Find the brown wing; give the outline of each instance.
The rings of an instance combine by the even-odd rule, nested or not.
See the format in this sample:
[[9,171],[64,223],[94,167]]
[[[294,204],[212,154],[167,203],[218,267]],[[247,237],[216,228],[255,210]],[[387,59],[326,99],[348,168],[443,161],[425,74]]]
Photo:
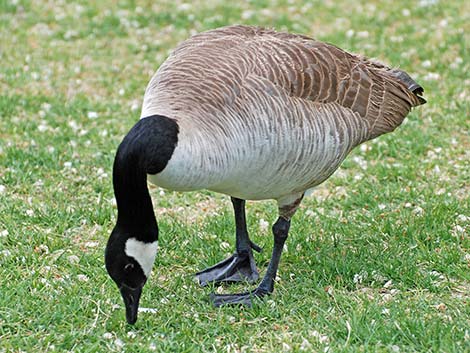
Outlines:
[[[257,38],[247,43],[247,52],[256,53],[256,64],[253,69],[256,74],[267,79],[286,90],[291,96],[319,103],[335,103],[358,114],[369,122],[371,138],[393,130],[398,126],[413,107],[422,104],[420,98],[411,91],[397,73],[402,71],[391,69],[382,64],[368,60],[363,57],[348,53],[332,45],[317,41],[308,37],[289,34],[260,29]],[[412,83],[417,84],[410,79]]]
[[187,107],[193,105],[204,106],[208,111],[222,109],[235,101],[248,76],[254,75],[267,80],[283,90],[291,97],[316,103],[331,103],[350,110],[365,119],[369,126],[370,138],[392,131],[401,123],[412,107],[422,103],[400,78],[397,72],[380,63],[370,61],[360,56],[348,53],[332,45],[317,41],[305,36],[276,32],[272,30],[248,26],[230,26],[202,33],[194,36],[180,45],[161,68],[148,87],[148,91],[157,90],[157,86],[166,88],[161,94],[171,95],[170,99],[179,96],[184,96],[184,102],[174,98],[173,106],[181,105]]

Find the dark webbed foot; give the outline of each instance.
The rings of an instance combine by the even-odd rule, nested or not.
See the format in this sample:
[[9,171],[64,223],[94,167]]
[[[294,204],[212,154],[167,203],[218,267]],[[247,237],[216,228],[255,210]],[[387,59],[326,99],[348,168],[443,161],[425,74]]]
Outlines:
[[211,282],[215,283],[219,283],[223,282],[227,283],[245,281],[252,283],[257,281],[259,277],[259,273],[254,260],[252,249],[260,253],[261,248],[250,240],[248,234],[246,227],[245,206],[245,201],[237,198],[232,197],[231,200],[234,208],[236,228],[236,251],[234,255],[223,261],[209,268],[197,273],[196,277],[201,285],[204,286]]
[[237,294],[222,294],[220,295],[212,293],[210,296],[211,301],[215,307],[219,307],[225,305],[242,305],[252,307],[254,301],[258,298],[262,298],[265,296],[270,294],[270,292],[265,290],[258,287],[253,291]]
[[254,283],[258,280],[259,276],[258,270],[255,263],[251,249],[249,251],[242,253],[236,253],[227,259],[215,265],[200,272],[196,273],[196,277],[201,285],[204,286],[210,283],[223,283],[221,282],[229,283],[246,281],[250,283]]
[[274,246],[272,256],[265,275],[259,286],[254,291],[238,294],[222,294],[224,295],[211,294],[210,299],[215,307],[219,307],[225,305],[243,305],[251,307],[256,298],[261,298],[273,292],[274,288],[274,283],[281,255],[285,241],[287,237],[290,225],[290,221],[280,216],[272,228],[274,236]]

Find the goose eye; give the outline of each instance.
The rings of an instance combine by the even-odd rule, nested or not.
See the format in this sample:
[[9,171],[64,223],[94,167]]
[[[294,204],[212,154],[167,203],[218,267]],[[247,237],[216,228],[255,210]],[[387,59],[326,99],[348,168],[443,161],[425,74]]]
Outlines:
[[134,267],[134,264],[130,263],[129,263],[125,265],[124,270],[124,271],[128,273],[132,271]]

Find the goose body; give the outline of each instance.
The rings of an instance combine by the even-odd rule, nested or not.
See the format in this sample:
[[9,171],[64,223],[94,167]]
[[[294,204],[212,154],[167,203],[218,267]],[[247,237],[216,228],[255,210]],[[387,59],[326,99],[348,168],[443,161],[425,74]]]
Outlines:
[[156,115],[171,117],[179,126],[178,144],[165,169],[157,175],[149,176],[152,183],[169,189],[181,191],[207,189],[248,200],[279,199],[288,195],[301,193],[327,179],[337,168],[353,147],[367,140],[395,129],[414,106],[420,104],[419,100],[397,76],[397,72],[324,43],[302,36],[276,32],[255,27],[233,26],[200,34],[181,44],[160,68],[149,84],[145,94],[141,118]]
[[[274,199],[278,201],[280,218],[273,228],[276,249],[276,234],[286,238],[290,220],[306,191],[327,179],[355,146],[396,129],[412,108],[426,102],[420,96],[423,90],[404,72],[344,51],[334,46],[306,37],[251,26],[230,26],[199,34],[180,44],[161,66],[148,85],[145,93],[140,121],[123,141],[116,157],[114,173],[116,198],[118,203],[118,230],[128,227],[138,229],[138,213],[127,204],[141,206],[140,198],[125,196],[138,184],[122,174],[133,173],[137,165],[153,184],[169,189],[183,191],[206,189],[230,195],[234,204],[237,223],[237,255],[247,250],[251,257],[251,248],[244,224],[244,200]],[[220,268],[212,269],[200,276],[214,282]],[[147,222],[157,227],[148,210],[148,192],[145,185]],[[153,244],[157,237],[136,237],[136,241]],[[261,285],[268,293],[273,285],[265,277]],[[129,219],[120,226],[119,217]],[[134,217],[120,216],[126,213],[133,213]],[[275,272],[277,264],[269,267]]]

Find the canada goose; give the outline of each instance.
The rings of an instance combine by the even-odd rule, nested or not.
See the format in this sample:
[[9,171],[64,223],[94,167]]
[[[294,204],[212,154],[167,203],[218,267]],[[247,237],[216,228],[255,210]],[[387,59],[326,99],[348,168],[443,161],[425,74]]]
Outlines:
[[154,75],[145,92],[141,118],[124,138],[117,151],[113,168],[113,182],[118,211],[117,221],[107,244],[105,258],[107,271],[119,288],[126,306],[126,319],[131,325],[136,321],[141,291],[149,276],[157,251],[158,228],[147,186],[147,178],[154,184],[171,190],[184,191],[206,189],[229,195],[233,203],[236,225],[236,251],[232,257],[196,274],[202,285],[211,282],[257,281],[258,273],[251,249],[260,250],[248,237],[245,219],[245,200],[275,199],[278,203],[279,217],[272,227],[274,242],[272,256],[265,275],[258,287],[251,292],[231,295],[212,295],[212,301],[216,306],[237,303],[250,305],[253,297],[262,297],[272,292],[283,246],[288,234],[291,219],[307,190],[325,181],[337,168],[355,146],[393,130],[399,125],[412,108],[426,102],[421,96],[423,89],[404,72],[301,35],[288,34],[252,26],[228,26],[196,35],[179,45]]

